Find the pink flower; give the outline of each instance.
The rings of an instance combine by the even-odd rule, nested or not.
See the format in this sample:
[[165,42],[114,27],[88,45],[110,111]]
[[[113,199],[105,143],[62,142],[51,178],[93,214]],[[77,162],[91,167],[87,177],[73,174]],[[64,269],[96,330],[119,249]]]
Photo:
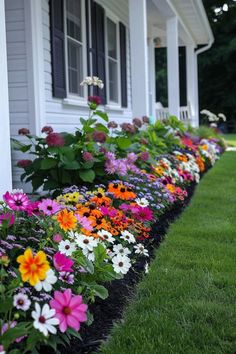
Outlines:
[[40,202],[38,206],[39,208],[39,210],[44,211],[42,212],[46,215],[52,215],[59,211],[60,209],[60,205],[54,201],[48,198],[47,199],[43,199],[42,202]]
[[128,164],[133,163],[137,160],[138,156],[134,153],[132,152],[127,154],[127,160],[126,158],[127,162],[128,163],[130,163]]
[[102,101],[100,97],[98,96],[89,96],[88,99],[88,101],[97,105],[100,105]]
[[133,119],[133,123],[136,127],[140,128],[141,127],[143,123],[141,119],[137,118],[135,118]]
[[57,243],[58,243],[63,239],[61,235],[57,233],[58,234],[54,234],[53,237],[53,241]]
[[30,134],[30,132],[28,128],[22,128],[18,130],[18,134],[21,135],[25,135]]
[[17,166],[23,168],[27,167],[28,166],[32,163],[32,160],[26,159],[24,160],[20,160],[17,162]]
[[27,210],[28,215],[39,215],[40,213],[39,208],[39,204],[40,202],[38,201],[36,201],[32,203],[28,206],[26,212]]
[[53,128],[50,126],[44,126],[41,131],[43,133],[49,134],[53,132]]
[[7,213],[0,215],[0,225],[2,224],[4,220],[7,222],[8,226],[9,226],[13,225],[15,220],[14,215],[8,212],[9,213]]
[[140,160],[145,161],[147,161],[149,158],[149,153],[146,151],[142,151],[144,152],[141,152],[139,156],[140,158]]
[[61,332],[64,333],[67,329],[69,327],[77,331],[80,329],[80,323],[85,322],[87,318],[86,312],[88,307],[86,304],[82,303],[82,299],[83,300],[81,295],[73,295],[71,289],[68,289],[63,292],[57,291],[54,292],[54,299],[50,301],[51,308],[56,310],[56,314],[55,317],[59,319],[60,322],[59,327]]
[[137,206],[135,210],[135,218],[138,220],[143,222],[152,220],[153,219],[153,215],[152,211],[149,207],[145,207]]
[[104,206],[100,206],[102,207],[100,209],[104,216],[114,217],[117,215],[117,211],[114,207],[114,209],[112,208],[108,208]]
[[59,252],[58,252],[54,255],[53,260],[54,267],[55,267],[57,271],[62,272],[73,272],[73,269],[70,267],[72,267],[74,263],[73,260],[67,257],[63,254]]
[[84,161],[93,161],[94,157],[93,156],[90,152],[83,152],[83,156],[82,154]]
[[90,231],[94,228],[91,225],[91,224],[88,218],[80,216],[81,215],[76,214],[75,216],[82,226],[84,228],[89,231]]
[[65,142],[63,137],[58,133],[51,132],[53,133],[49,133],[45,140],[47,144],[49,147],[58,146],[64,146]]
[[27,195],[21,192],[11,193],[7,192],[3,195],[3,199],[8,205],[12,210],[19,211],[25,211],[30,203],[29,199],[28,199]]
[[97,142],[103,143],[105,142],[107,137],[105,133],[101,131],[94,131],[92,135],[94,141]]

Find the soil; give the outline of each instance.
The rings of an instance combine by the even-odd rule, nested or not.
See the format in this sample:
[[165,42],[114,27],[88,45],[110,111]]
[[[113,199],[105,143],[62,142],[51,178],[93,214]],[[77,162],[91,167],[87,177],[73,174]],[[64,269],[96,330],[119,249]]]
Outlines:
[[[100,345],[107,337],[115,322],[119,321],[122,317],[123,311],[129,301],[131,301],[134,294],[136,285],[142,276],[146,262],[145,256],[144,258],[134,265],[133,269],[128,272],[122,280],[114,281],[106,285],[110,296],[105,300],[98,299],[94,304],[89,307],[94,316],[94,321],[92,325],[88,327],[83,326],[80,332],[83,339],[83,343],[77,339],[73,339],[70,347],[60,349],[62,354],[85,354],[94,353],[98,350]],[[150,259],[154,256],[154,251],[158,248],[166,233],[169,225],[178,217],[189,202],[194,192],[195,185],[193,182],[187,190],[188,192],[188,196],[182,205],[177,203],[173,207],[160,217],[157,223],[153,225],[151,235],[152,243],[150,243],[150,238],[146,243],[146,247],[149,251]],[[41,353],[45,354],[48,352],[44,349]]]

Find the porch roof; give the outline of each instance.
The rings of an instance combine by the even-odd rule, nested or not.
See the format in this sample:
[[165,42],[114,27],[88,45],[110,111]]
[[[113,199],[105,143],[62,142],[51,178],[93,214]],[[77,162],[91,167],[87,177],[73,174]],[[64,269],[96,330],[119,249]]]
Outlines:
[[162,40],[162,45],[165,46],[166,34],[166,19],[177,15],[179,22],[179,32],[180,44],[187,44],[202,45],[212,43],[214,39],[212,31],[203,5],[202,0],[149,0],[147,3],[147,10],[149,29],[150,31],[150,26],[152,27],[151,31],[152,35],[160,37]]

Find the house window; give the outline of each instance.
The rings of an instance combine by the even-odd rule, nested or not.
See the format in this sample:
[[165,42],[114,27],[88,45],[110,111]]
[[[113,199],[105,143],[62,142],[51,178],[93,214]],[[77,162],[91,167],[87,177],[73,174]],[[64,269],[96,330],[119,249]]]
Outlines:
[[84,59],[85,51],[85,44],[83,20],[83,7],[82,0],[66,0],[66,39],[67,61],[67,89],[69,93],[83,97],[84,95],[84,88],[80,84],[80,83],[86,75],[84,66],[85,64],[85,57]]
[[117,23],[113,21],[109,18],[106,18],[106,36],[107,58],[107,72],[108,94],[108,100],[109,102],[118,104],[120,101],[119,95],[120,88],[119,90],[120,85],[119,64],[119,60],[118,37],[118,27]]

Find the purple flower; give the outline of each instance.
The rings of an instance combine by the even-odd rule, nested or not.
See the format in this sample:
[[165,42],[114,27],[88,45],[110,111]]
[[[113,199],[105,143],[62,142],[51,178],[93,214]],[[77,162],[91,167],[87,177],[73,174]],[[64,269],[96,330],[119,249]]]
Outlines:
[[144,152],[141,152],[139,156],[140,158],[140,160],[145,161],[147,161],[149,158],[149,153],[146,151],[142,151]]
[[127,163],[134,163],[137,159],[138,157],[135,153],[131,152],[132,153],[128,153],[127,156]]
[[38,206],[39,210],[44,211],[42,212],[46,215],[52,215],[59,211],[60,209],[60,205],[54,201],[48,198],[47,199],[43,199],[42,202],[40,202]]
[[74,275],[68,272],[62,271],[64,272],[60,272],[59,275],[59,279],[64,282],[68,284],[73,284],[74,282]]

